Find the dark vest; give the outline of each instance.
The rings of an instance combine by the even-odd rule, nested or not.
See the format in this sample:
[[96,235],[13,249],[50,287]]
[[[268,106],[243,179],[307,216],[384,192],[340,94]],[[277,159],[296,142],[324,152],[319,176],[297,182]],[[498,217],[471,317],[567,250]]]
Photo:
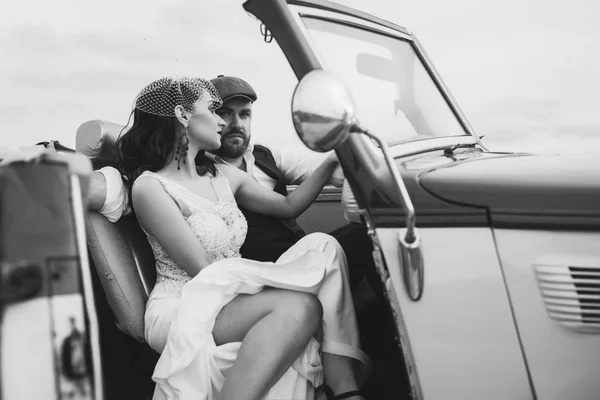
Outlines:
[[[301,238],[304,234],[302,230],[294,220],[285,221],[280,219],[259,214],[240,207],[248,223],[248,231],[246,239],[240,250],[242,257],[259,261],[276,261],[281,255]],[[260,168],[263,172],[276,181],[274,191],[283,195],[287,195],[287,189],[283,174],[276,164],[273,155],[269,149],[260,145],[255,145],[253,152],[255,159],[255,167]]]

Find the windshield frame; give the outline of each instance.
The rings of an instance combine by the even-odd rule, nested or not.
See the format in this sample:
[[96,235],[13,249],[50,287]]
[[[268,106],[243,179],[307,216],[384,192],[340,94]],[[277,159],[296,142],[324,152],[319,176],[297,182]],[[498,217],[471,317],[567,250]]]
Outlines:
[[340,6],[340,10],[331,10],[324,5],[320,6],[311,2],[294,0],[289,2],[288,6],[303,36],[313,50],[315,56],[323,69],[327,69],[327,64],[318,50],[319,46],[315,43],[304,23],[304,18],[316,19],[326,22],[338,24],[385,36],[390,38],[404,41],[410,44],[416,56],[423,66],[452,113],[465,132],[465,135],[436,137],[396,144],[392,146],[394,150],[409,143],[428,142],[432,140],[448,139],[452,138],[454,143],[477,143],[481,148],[486,149],[482,143],[469,122],[435,69],[420,43],[414,35],[404,28],[385,21],[373,18],[369,15],[358,12],[356,16],[348,11],[344,12],[344,7]]

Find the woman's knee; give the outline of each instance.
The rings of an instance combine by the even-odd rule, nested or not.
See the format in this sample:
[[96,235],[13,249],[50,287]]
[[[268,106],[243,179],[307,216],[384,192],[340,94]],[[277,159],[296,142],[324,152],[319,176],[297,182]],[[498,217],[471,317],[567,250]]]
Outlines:
[[318,246],[324,246],[330,244],[339,245],[337,239],[329,234],[321,232],[314,232],[305,236],[302,240],[310,241]]
[[276,306],[276,310],[293,317],[299,326],[304,326],[315,330],[320,326],[323,315],[323,308],[319,299],[314,295],[310,293],[288,291],[284,297],[283,301],[278,302]]
[[334,237],[326,233],[319,232],[315,232],[308,235],[301,239],[306,247],[317,250],[324,253],[328,257],[332,257],[337,259],[342,258],[345,260],[345,253],[343,249],[338,240]]

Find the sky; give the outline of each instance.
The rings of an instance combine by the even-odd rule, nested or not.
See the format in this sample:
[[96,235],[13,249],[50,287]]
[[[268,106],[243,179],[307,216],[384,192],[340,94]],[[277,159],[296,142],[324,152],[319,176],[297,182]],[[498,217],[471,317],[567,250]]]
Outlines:
[[[64,145],[74,147],[77,127],[88,120],[99,119],[125,124],[136,95],[146,84],[162,76],[188,75],[212,78],[219,74],[237,75],[251,83],[260,97],[254,106],[253,135],[255,141],[283,147],[300,145],[290,122],[290,101],[296,79],[276,42],[264,43],[258,22],[245,13],[239,0],[147,0],[140,2],[125,0],[88,1],[84,0],[21,0],[11,2],[0,15],[0,148],[31,145],[41,141],[57,140]],[[600,150],[600,77],[600,2],[596,0],[460,0],[378,1],[338,0],[342,4],[382,17],[415,33],[438,71],[475,130],[492,150],[544,153],[593,153]]]

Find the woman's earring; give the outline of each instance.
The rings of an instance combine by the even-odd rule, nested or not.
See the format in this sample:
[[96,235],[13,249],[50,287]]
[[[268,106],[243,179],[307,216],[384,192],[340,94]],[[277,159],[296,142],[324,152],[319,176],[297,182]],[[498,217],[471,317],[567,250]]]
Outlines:
[[178,165],[177,169],[180,170],[180,165],[182,158],[184,164],[186,163],[186,159],[187,153],[189,146],[189,139],[185,130],[179,135],[179,140],[177,145],[175,159],[177,160],[178,164]]

